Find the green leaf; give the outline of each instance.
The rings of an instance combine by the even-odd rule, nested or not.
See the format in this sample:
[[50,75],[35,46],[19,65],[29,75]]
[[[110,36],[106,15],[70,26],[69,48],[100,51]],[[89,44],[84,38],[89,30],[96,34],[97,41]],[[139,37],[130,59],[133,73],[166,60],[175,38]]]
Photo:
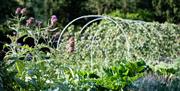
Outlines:
[[21,61],[16,61],[16,68],[18,71],[18,75],[21,76],[25,67],[25,64]]
[[129,72],[129,68],[124,74],[123,72],[123,75],[128,76]]
[[139,67],[135,70],[139,73],[143,71],[146,67],[147,66],[141,66]]
[[143,61],[139,61],[135,64],[137,64],[137,66],[143,66],[147,64]]

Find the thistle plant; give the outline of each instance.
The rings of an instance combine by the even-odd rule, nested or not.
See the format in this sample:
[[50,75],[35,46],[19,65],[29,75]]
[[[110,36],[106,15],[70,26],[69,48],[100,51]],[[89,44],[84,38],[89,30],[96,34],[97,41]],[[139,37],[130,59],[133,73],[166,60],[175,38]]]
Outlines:
[[73,37],[71,37],[68,39],[67,50],[70,54],[71,53],[75,51],[75,38]]
[[56,16],[54,15],[52,15],[51,18],[51,26],[55,26],[56,25],[58,20]]
[[21,13],[21,9],[22,8],[18,7],[15,12],[15,14],[19,15]]

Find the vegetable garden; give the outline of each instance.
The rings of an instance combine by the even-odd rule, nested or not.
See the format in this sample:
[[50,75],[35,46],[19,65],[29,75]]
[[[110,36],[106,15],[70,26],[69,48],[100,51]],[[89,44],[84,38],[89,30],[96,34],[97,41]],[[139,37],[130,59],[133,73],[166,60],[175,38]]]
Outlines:
[[[48,25],[43,25],[42,22],[38,21],[33,18],[27,18],[23,12],[16,12],[16,16],[8,21],[7,23],[8,28],[12,30],[13,35],[6,35],[10,42],[2,42],[2,46],[0,54],[3,58],[0,65],[0,90],[11,91],[52,91],[105,91],[178,91],[180,88],[180,44],[180,28],[178,25],[167,23],[147,22],[135,20],[128,20],[115,17],[99,15],[90,15],[77,18],[68,24],[62,29],[58,27],[56,16],[52,16]],[[89,18],[94,18],[81,27],[77,27],[72,23]],[[26,20],[26,24],[22,23]]]

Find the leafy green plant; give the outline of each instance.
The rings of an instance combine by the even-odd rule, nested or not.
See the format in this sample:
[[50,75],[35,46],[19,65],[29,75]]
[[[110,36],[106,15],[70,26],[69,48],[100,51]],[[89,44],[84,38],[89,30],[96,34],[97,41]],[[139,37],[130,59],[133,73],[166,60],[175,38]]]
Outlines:
[[[107,90],[118,90],[123,89],[127,86],[141,77],[149,70],[148,66],[146,65],[144,61],[139,61],[135,62],[127,61],[126,63],[122,63],[115,66],[113,66],[108,68],[104,68],[103,72],[104,73],[99,76],[93,72],[82,71],[78,72],[79,78],[80,79],[79,82],[84,84],[80,84],[78,85],[83,85],[87,83],[89,83],[89,89],[94,89],[98,90],[102,89]],[[91,86],[90,84],[91,82]]]
[[113,11],[110,13],[108,15],[116,17],[118,17],[126,19],[139,20],[148,21],[152,21],[153,15],[152,17],[153,14],[149,11],[143,10],[139,10],[134,13],[135,12],[128,12],[126,13],[122,11],[116,10],[114,11]]
[[[63,30],[59,30],[57,21],[57,17],[53,15],[51,19],[50,24],[45,26],[37,26],[32,22],[35,18],[28,18],[26,26],[20,22],[25,19],[26,15],[22,17],[18,16],[11,20],[7,23],[10,29],[14,30],[18,33],[14,36],[9,36],[11,43],[3,45],[4,47],[8,47],[9,50],[3,60],[8,66],[3,76],[9,75],[9,73],[14,73],[13,76],[9,76],[12,82],[12,87],[9,87],[10,89],[23,91],[30,90],[75,90],[79,91],[84,90],[124,90],[131,84],[148,73],[148,71],[155,73],[153,66],[151,66],[151,62],[157,61],[157,62],[161,61],[168,64],[167,58],[174,60],[179,56],[178,46],[179,42],[179,26],[172,24],[167,23],[163,24],[156,23],[152,23],[140,21],[135,21],[106,16],[97,15],[83,16],[76,19],[69,23]],[[97,17],[97,18],[89,22],[78,32],[78,28],[69,27],[72,23],[80,19],[87,18],[89,17]],[[161,72],[173,73],[178,70],[164,70],[163,66],[162,69],[157,69]],[[27,40],[28,38],[32,39],[33,46],[28,45]],[[98,23],[92,23],[100,19],[104,19],[108,21],[102,21]],[[22,44],[16,41],[22,38]],[[48,51],[43,51],[45,46]],[[55,47],[52,45],[54,44],[58,45]],[[43,42],[39,42],[42,38]],[[26,36],[23,39],[22,36]]]
[[101,78],[96,81],[96,84],[100,85],[109,89],[115,90],[122,89],[133,82],[134,81],[143,76],[144,72],[147,71],[146,68],[147,67],[145,63],[144,62],[144,61],[135,62],[131,62],[127,61],[127,63],[123,64],[123,63],[118,66],[113,66],[112,68],[108,69],[104,69],[105,73],[105,75]]

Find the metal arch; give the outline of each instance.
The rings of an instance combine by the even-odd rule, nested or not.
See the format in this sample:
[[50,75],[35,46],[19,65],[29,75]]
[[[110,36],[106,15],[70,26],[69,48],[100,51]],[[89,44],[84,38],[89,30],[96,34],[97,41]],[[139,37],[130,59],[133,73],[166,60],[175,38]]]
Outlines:
[[97,18],[95,19],[94,19],[85,24],[81,30],[81,31],[90,24],[98,20],[104,19],[107,20],[111,21],[116,24],[117,28],[118,26],[118,29],[120,29],[124,36],[126,41],[127,52],[128,58],[130,55],[129,49],[130,51],[129,45],[128,38],[124,31],[123,31],[122,27],[120,27],[119,23],[111,18],[111,17],[100,15],[84,15],[86,16],[82,16],[75,19],[70,22],[65,26],[60,34],[60,35],[57,42],[57,48],[59,48],[61,38],[64,33],[69,26],[73,23],[81,19],[86,18]]

